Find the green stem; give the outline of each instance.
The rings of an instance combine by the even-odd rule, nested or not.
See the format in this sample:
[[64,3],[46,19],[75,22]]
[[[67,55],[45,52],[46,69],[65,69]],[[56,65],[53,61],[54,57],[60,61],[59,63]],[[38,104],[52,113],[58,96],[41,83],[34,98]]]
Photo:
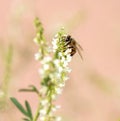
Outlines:
[[39,103],[38,108],[35,115],[33,119],[33,121],[37,121],[38,117],[39,119],[39,115],[40,107],[41,107]]

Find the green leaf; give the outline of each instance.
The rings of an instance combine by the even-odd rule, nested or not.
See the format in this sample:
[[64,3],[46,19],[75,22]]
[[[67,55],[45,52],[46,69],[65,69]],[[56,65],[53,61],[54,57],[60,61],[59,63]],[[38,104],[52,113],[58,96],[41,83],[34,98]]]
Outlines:
[[10,100],[11,98],[11,100],[20,111],[26,116],[28,116],[28,114],[22,105],[18,102],[16,98],[11,97]]
[[22,119],[25,121],[31,121],[29,119],[25,118]]
[[18,91],[22,92],[35,92],[31,89],[23,88]]
[[28,88],[24,88],[19,90],[21,92],[37,92],[35,93],[39,94],[39,92],[37,88],[33,85],[29,85],[29,87]]
[[28,114],[30,119],[31,119],[32,121],[33,117],[30,105],[27,100],[26,102],[25,100],[25,104],[27,111]]

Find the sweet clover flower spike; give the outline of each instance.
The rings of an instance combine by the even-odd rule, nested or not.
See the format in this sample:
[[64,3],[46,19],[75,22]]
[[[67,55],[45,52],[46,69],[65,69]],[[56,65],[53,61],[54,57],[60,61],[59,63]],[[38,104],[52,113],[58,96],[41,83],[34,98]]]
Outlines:
[[[47,42],[44,36],[44,30],[41,23],[38,18],[35,19],[36,33],[36,38],[35,36],[34,41],[38,46],[38,51],[35,55],[35,59],[39,61],[40,61],[41,67],[39,70],[39,74],[41,75],[41,88],[39,89],[34,85],[29,85],[28,88],[19,89],[21,90],[19,91],[32,92],[33,92],[37,94],[39,98],[38,97],[39,101],[38,107],[34,116],[32,113],[31,107],[28,101],[25,101],[25,108],[21,105],[17,99],[12,97],[10,98],[11,100],[20,111],[24,114],[25,118],[22,119],[25,121],[39,121],[37,120],[44,121],[60,121],[62,118],[59,116],[57,116],[54,114],[61,106],[54,104],[54,101],[57,99],[58,95],[62,94],[62,92],[67,80],[69,79],[68,74],[69,72],[70,74],[71,70],[68,65],[71,60],[73,55],[75,54],[79,47],[82,49],[80,45],[69,35],[67,35],[64,31],[64,29],[61,29],[55,36],[52,41],[52,47],[49,47]],[[3,95],[3,93],[1,91],[0,97],[4,96]],[[81,58],[82,57],[80,51],[77,52],[80,54]]]
[[35,54],[35,59],[38,60],[42,60],[49,52],[49,50],[47,48],[47,43],[45,38],[43,34],[44,32],[44,30],[41,23],[38,18],[35,19],[36,33],[36,38],[35,36],[34,41],[38,46],[39,48],[38,53]]
[[37,118],[40,118],[40,121],[60,121],[61,119],[61,117],[59,116],[55,116],[54,113],[56,110],[60,108],[60,106],[55,105],[54,102],[56,99],[58,95],[62,94],[63,88],[65,85],[67,79],[68,81],[68,73],[72,72],[71,71],[71,70],[68,66],[68,65],[72,58],[70,54],[71,50],[66,47],[65,36],[67,36],[62,28],[61,31],[56,34],[52,41],[52,46],[53,44],[52,50],[54,51],[49,51],[47,43],[43,35],[43,29],[40,22],[39,23],[39,19],[36,19],[36,22],[37,34],[34,40],[37,45],[39,46],[39,50],[37,54],[35,54],[35,58],[40,61],[42,67],[39,70],[40,75],[41,73],[41,79],[42,77],[41,83],[40,96],[41,94],[40,101],[38,111],[36,114],[36,117],[34,121],[36,121]]

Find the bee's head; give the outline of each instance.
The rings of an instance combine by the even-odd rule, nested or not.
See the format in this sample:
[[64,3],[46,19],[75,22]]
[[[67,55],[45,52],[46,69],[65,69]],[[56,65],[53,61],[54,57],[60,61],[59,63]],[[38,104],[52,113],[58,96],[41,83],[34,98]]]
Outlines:
[[69,35],[67,35],[66,38],[66,42],[70,41],[71,40],[71,36]]

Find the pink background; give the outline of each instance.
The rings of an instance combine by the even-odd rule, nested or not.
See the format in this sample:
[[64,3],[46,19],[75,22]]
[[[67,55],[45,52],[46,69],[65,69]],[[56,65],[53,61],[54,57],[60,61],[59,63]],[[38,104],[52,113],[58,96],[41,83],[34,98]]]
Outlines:
[[[58,99],[56,103],[61,105],[63,107],[58,111],[58,115],[63,115],[63,121],[118,121],[120,118],[120,1],[118,0],[5,0],[0,2],[0,50],[3,55],[10,43],[13,45],[13,49],[14,51],[13,55],[12,70],[11,79],[9,85],[8,96],[14,96],[19,99],[22,104],[25,99],[29,100],[33,108],[34,113],[37,105],[37,98],[35,95],[26,93],[25,94],[17,92],[18,89],[25,87],[30,84],[34,84],[39,86],[40,81],[40,77],[37,70],[40,66],[39,62],[34,60],[34,53],[36,53],[38,48],[32,41],[35,35],[35,30],[33,22],[34,19],[37,15],[41,20],[45,29],[46,38],[50,41],[54,34],[63,26],[65,27],[66,31],[74,37],[82,46],[84,50],[82,54],[85,60],[81,61],[78,54],[74,56],[70,65],[72,69],[72,73],[70,75],[70,80],[67,81],[66,86],[62,95]],[[10,101],[9,98],[5,108],[0,110],[0,121],[20,121],[22,116],[23,116]],[[0,84],[3,84],[2,80],[4,71],[4,62],[2,54],[0,58],[0,77],[1,79]]]

